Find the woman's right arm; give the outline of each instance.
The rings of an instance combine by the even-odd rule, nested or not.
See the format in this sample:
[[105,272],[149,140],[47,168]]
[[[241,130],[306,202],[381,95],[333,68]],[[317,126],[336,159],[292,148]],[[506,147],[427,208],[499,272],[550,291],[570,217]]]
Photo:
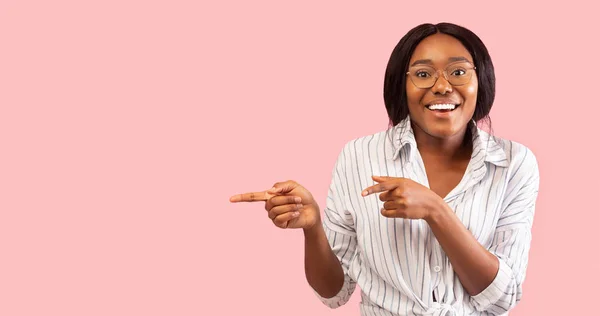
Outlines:
[[307,281],[317,294],[326,299],[336,296],[341,290],[344,283],[344,271],[338,258],[333,252],[328,240],[324,229],[320,220],[312,227],[304,230],[305,242],[305,273]]
[[344,305],[350,298],[356,287],[356,282],[350,278],[349,273],[350,265],[355,256],[357,249],[357,242],[354,219],[349,210],[346,188],[344,155],[342,151],[338,157],[332,175],[323,218],[319,216],[318,223],[309,229],[304,229],[305,241],[305,274],[308,282],[324,304],[331,308],[335,308]]
[[[344,209],[340,204],[335,202],[340,199],[334,194],[335,190],[330,189],[325,210],[325,224],[321,219],[320,208],[309,191],[301,185],[294,181],[277,182],[267,193],[277,194],[279,195],[268,199],[265,208],[268,212],[275,225],[281,228],[302,228],[305,236],[305,275],[309,284],[325,304],[331,307],[338,307],[347,301],[354,288],[354,284],[350,279],[347,274],[350,261],[355,251],[356,246],[354,230],[335,220],[342,218],[332,210],[337,209]],[[335,178],[331,181],[333,186],[337,180]],[[292,212],[297,212],[298,216],[292,216]],[[294,202],[302,204],[293,205]]]

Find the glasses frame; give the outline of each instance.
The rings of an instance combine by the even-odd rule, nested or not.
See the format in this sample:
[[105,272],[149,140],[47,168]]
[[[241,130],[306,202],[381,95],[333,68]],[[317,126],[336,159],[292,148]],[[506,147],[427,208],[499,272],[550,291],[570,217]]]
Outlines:
[[[467,69],[468,71],[478,69],[469,61],[459,61],[461,62],[456,62],[448,64],[442,71],[442,74],[448,83],[449,83],[453,86],[461,86],[467,84],[470,80],[472,76],[472,74],[468,81],[463,84],[456,85],[451,83],[449,79],[448,80],[447,68],[454,64],[465,63],[471,64],[472,68]],[[434,77],[435,79],[431,85],[427,87],[419,87],[413,80],[412,76],[410,75],[411,71],[407,71],[406,74],[410,79],[414,86],[420,89],[428,89],[432,88],[436,84],[439,79],[439,74],[440,70],[433,67],[431,67],[431,68],[435,69],[435,73]]]

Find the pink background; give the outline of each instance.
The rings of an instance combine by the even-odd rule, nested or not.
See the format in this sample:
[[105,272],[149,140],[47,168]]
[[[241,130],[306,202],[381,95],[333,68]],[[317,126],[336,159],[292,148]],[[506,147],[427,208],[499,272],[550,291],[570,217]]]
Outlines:
[[306,186],[324,204],[334,160],[346,141],[385,129],[388,122],[381,95],[384,70],[393,47],[410,28],[423,22],[453,21],[474,30],[488,46],[497,70],[497,97],[492,114],[494,134],[527,144],[537,155],[541,170],[541,186],[523,302],[510,315],[582,315],[597,302],[600,268],[597,135],[598,121],[598,12],[584,1],[531,4],[527,1],[493,5],[480,2],[429,2],[267,1],[63,1],[1,1],[0,8],[0,315],[358,315],[358,292],[347,305],[333,312],[320,303],[306,283],[303,270],[303,238],[300,231],[281,231],[268,220],[262,203],[232,205],[227,201],[231,194],[268,188],[275,182],[293,178]]

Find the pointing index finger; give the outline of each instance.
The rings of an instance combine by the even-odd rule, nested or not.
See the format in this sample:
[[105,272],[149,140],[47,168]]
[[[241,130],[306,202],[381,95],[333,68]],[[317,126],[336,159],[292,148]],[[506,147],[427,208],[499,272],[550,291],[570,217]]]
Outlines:
[[371,194],[376,193],[382,192],[395,189],[395,188],[399,185],[393,182],[380,182],[363,190],[361,193],[362,196],[365,197]]
[[235,196],[230,197],[230,202],[234,203],[241,202],[249,202],[266,201],[272,197],[276,195],[265,192],[267,191],[262,191],[260,192],[252,192],[234,195]]
[[391,189],[391,185],[389,184],[380,183],[369,187],[363,190],[361,193],[362,196],[365,197],[374,193],[377,193],[386,191]]

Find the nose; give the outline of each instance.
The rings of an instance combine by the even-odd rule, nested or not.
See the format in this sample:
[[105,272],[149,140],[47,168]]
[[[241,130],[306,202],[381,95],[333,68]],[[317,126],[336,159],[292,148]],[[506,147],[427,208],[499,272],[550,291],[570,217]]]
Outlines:
[[443,74],[439,75],[436,81],[432,87],[431,89],[434,94],[442,94],[451,93],[452,91],[452,86],[448,81],[445,76],[445,74],[441,73]]

